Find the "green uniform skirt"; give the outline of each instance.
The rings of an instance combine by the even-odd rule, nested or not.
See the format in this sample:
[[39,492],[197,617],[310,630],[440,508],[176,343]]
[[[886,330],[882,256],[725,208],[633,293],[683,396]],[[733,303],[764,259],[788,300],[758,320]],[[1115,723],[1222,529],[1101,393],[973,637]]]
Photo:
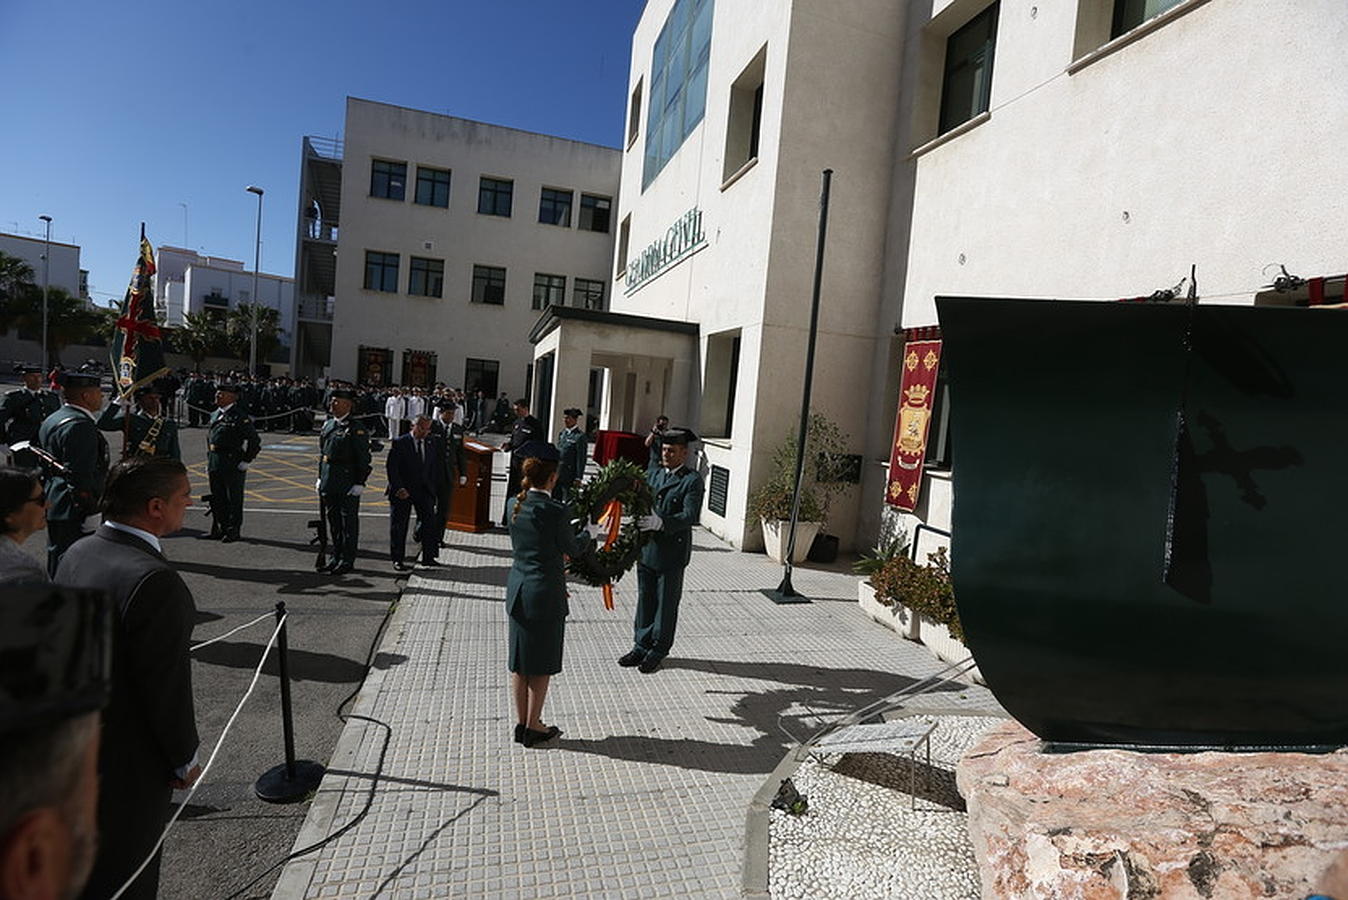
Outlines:
[[554,675],[561,671],[565,618],[536,620],[526,625],[511,617],[509,621],[509,671],[526,676]]

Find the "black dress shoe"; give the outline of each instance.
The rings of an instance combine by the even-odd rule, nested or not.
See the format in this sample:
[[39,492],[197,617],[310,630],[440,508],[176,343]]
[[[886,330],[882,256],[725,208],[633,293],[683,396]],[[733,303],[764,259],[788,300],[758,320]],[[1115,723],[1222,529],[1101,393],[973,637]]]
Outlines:
[[525,741],[525,737],[528,730],[525,724],[520,723],[515,725],[514,732],[514,742],[522,745]]
[[663,657],[656,657],[648,655],[641,662],[637,670],[643,674],[650,674],[656,671],[662,665]]
[[354,571],[354,564],[350,562],[342,562],[329,570],[332,575],[338,576],[347,574]]
[[551,740],[562,734],[561,729],[556,726],[551,726],[545,731],[537,731],[526,727],[524,732],[523,743],[526,748],[531,748],[537,745]]
[[213,530],[211,532],[198,535],[196,539],[207,540],[220,540],[223,536],[221,532]]
[[409,567],[405,562],[401,561],[394,561],[392,565],[393,565],[394,570],[401,572],[408,571]]
[[228,532],[220,539],[222,543],[231,543],[239,541],[242,538],[238,532]]
[[434,558],[429,560],[425,559],[420,560],[419,564],[426,567],[438,567],[440,564],[439,560]]
[[646,657],[645,653],[639,650],[633,649],[618,659],[618,664],[623,667],[632,667],[641,665]]

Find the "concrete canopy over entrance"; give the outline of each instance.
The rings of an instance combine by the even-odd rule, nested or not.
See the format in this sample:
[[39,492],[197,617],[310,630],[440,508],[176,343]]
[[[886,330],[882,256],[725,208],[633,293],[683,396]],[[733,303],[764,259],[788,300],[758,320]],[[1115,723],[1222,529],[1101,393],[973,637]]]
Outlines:
[[545,310],[529,335],[534,348],[534,411],[551,437],[562,429],[562,410],[575,406],[597,417],[600,428],[644,432],[659,414],[664,413],[676,424],[693,422],[699,395],[699,326],[695,323],[576,308],[552,306]]

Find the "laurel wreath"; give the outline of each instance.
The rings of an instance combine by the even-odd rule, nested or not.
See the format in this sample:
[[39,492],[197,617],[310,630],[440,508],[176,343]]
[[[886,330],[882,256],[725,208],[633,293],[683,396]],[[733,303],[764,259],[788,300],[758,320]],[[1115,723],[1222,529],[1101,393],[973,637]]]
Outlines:
[[615,459],[601,468],[596,477],[580,486],[575,492],[571,502],[572,516],[587,522],[597,522],[611,501],[617,500],[621,507],[624,520],[616,540],[605,550],[600,543],[590,552],[570,561],[568,571],[586,584],[597,587],[617,582],[636,562],[643,546],[650,538],[652,533],[639,531],[635,520],[652,512],[654,499],[642,469],[626,459]]

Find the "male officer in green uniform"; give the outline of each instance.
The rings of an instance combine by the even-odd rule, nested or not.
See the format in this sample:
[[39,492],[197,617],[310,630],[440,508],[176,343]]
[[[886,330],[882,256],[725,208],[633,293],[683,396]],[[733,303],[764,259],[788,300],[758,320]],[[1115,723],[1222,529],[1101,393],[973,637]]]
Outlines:
[[463,443],[466,433],[463,425],[455,421],[457,405],[454,401],[449,401],[441,407],[432,423],[432,433],[443,437],[445,452],[445,474],[437,498],[437,515],[440,532],[439,547],[445,547],[444,538],[445,524],[448,520],[454,489],[467,483],[467,461]]
[[691,529],[699,521],[704,491],[703,479],[697,471],[686,466],[690,443],[699,439],[689,428],[670,428],[661,435],[661,466],[646,473],[654,498],[653,512],[639,519],[637,525],[643,531],[653,532],[651,539],[643,548],[637,567],[638,598],[634,620],[634,648],[619,659],[619,666],[638,666],[643,675],[655,672],[673,644],[685,569],[691,559],[692,545]]
[[335,575],[342,575],[353,571],[359,536],[359,513],[360,497],[372,468],[368,432],[365,425],[351,416],[356,394],[351,389],[340,388],[332,391],[329,416],[320,434],[320,457],[319,478],[315,485],[323,500],[331,544],[331,561],[323,570]]
[[239,387],[231,382],[218,385],[215,399],[218,407],[211,417],[209,425],[207,466],[211,493],[211,513],[213,520],[211,532],[203,537],[229,543],[239,540],[242,520],[245,476],[250,463],[259,453],[261,446],[259,437],[251,419],[238,403]]
[[209,406],[212,401],[215,390],[214,382],[197,372],[189,380],[186,390],[186,400],[189,406],[188,419],[190,427],[197,427],[207,422],[210,414]]
[[[0,444],[12,445],[21,441],[31,441],[35,439],[43,421],[62,405],[56,394],[42,387],[42,370],[40,366],[24,365],[21,370],[25,387],[7,392],[0,407]],[[38,459],[32,454],[21,451],[15,455],[15,464],[27,467],[35,467]],[[0,461],[4,458],[3,448],[0,448]]]
[[577,408],[566,408],[563,414],[565,428],[559,433],[556,444],[560,455],[557,482],[553,492],[553,498],[565,504],[570,501],[573,491],[578,487],[585,471],[587,444],[586,436],[583,430],[578,426],[581,410]]
[[[128,455],[135,455],[181,459],[177,422],[166,417],[163,410],[161,388],[157,385],[136,389],[134,397],[137,408],[132,411],[127,444]],[[125,426],[126,411],[120,397],[104,410],[97,423],[101,431],[122,432]]]
[[53,473],[47,482],[46,491],[50,505],[47,514],[48,546],[48,572],[53,575],[64,552],[84,534],[83,525],[86,518],[97,512],[110,462],[108,444],[97,427],[95,415],[104,403],[99,376],[72,373],[64,376],[63,391],[64,405],[47,417],[40,427],[36,442],[65,468]]

